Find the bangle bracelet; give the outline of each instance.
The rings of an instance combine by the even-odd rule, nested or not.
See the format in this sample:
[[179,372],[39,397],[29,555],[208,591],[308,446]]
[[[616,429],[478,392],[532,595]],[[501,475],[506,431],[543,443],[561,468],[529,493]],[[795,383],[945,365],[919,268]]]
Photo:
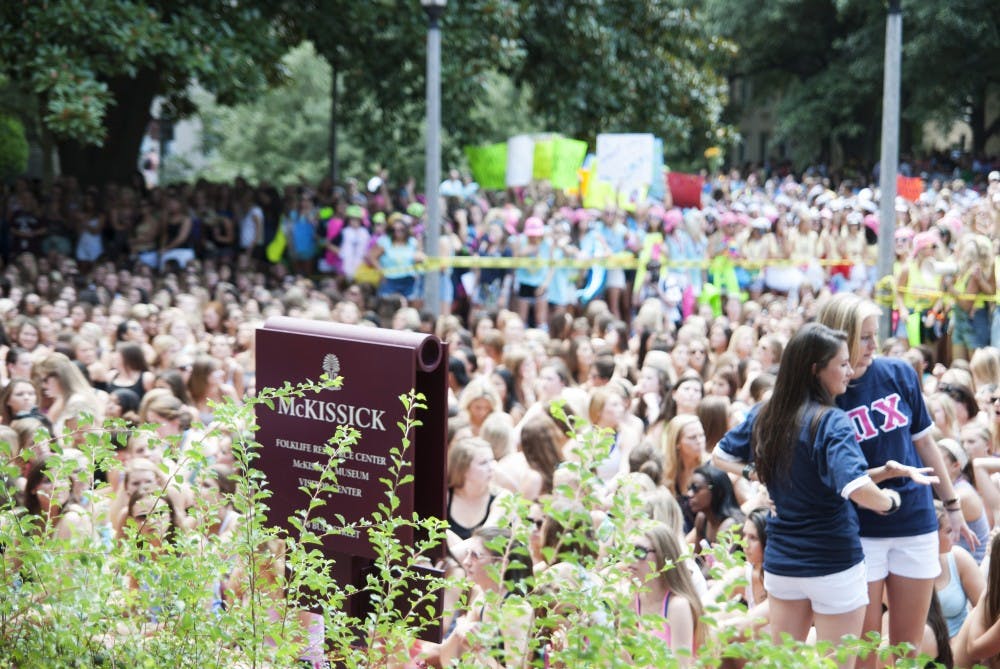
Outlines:
[[750,480],[752,475],[756,470],[754,463],[749,463],[742,469],[742,475],[744,479]]
[[961,506],[956,506],[954,507],[945,507],[946,512],[958,512],[962,511]]
[[890,499],[891,504],[888,510],[887,509],[882,515],[890,515],[898,511],[900,507],[898,499],[894,495]]
[[956,497],[951,499],[943,501],[943,505],[947,508],[959,503],[959,499]]

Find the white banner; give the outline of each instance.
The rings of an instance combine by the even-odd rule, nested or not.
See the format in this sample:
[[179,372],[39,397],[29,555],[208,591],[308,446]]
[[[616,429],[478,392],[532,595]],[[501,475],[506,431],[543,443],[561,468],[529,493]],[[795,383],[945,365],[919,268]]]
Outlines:
[[654,169],[654,136],[650,134],[598,134],[597,139],[597,179],[608,183],[618,192],[627,192],[636,191],[649,186]]
[[534,141],[530,135],[517,135],[509,138],[507,142],[507,159],[506,182],[507,186],[526,186],[531,183],[533,175],[534,149]]

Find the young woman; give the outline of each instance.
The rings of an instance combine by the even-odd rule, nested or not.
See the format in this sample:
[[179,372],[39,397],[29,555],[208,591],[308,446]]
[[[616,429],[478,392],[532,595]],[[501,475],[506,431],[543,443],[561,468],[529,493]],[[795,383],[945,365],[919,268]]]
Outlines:
[[[536,324],[541,325],[548,322],[548,289],[554,273],[554,268],[530,268],[522,267],[515,270],[515,281],[517,285],[517,305],[518,313],[522,321],[528,322],[529,312],[533,311]],[[523,233],[513,245],[515,256],[521,258],[534,258],[546,260],[553,256],[552,242],[546,238],[544,221],[536,217],[530,217],[525,221]]]
[[77,214],[77,243],[75,251],[76,257],[80,264],[80,270],[84,273],[88,272],[93,265],[104,253],[103,242],[103,234],[106,223],[106,214],[99,205],[98,199],[99,195],[96,190],[88,190],[84,195],[81,208]]
[[768,507],[759,507],[749,513],[741,531],[745,562],[742,567],[736,566],[720,579],[714,582],[705,602],[719,602],[737,597],[746,608],[745,612],[736,609],[733,616],[720,618],[720,622],[745,634],[758,629],[767,624],[769,605],[764,580],[764,554],[767,542],[767,524],[772,512]]
[[[837,405],[851,417],[856,436],[870,468],[878,468],[897,462],[911,468],[930,467],[937,480],[933,488],[945,505],[955,541],[964,536],[972,547],[977,540],[965,523],[961,506],[940,453],[929,433],[933,427],[920,391],[920,384],[913,367],[900,360],[875,357],[877,327],[881,311],[876,305],[854,294],[842,293],[833,297],[819,312],[820,323],[847,332],[853,376],[846,392],[837,399]],[[911,477],[902,478],[890,484],[902,496],[901,513],[890,519],[864,509],[858,511],[869,582],[869,605],[863,633],[882,629],[882,601],[885,593],[889,608],[889,635],[892,646],[906,641],[918,648],[922,637],[934,581],[940,570],[934,557],[937,550],[937,525],[930,488]],[[865,667],[874,666],[874,655],[860,662]]]
[[718,535],[734,525],[738,526],[746,519],[736,501],[729,475],[723,471],[710,465],[703,465],[694,470],[691,482],[687,490],[690,510],[695,515],[694,526],[687,536],[687,541],[697,550],[706,548],[717,543]]
[[664,483],[676,498],[681,498],[688,489],[692,480],[694,470],[705,462],[705,440],[704,429],[696,415],[682,415],[674,418],[668,422],[662,432],[662,436],[657,445],[664,458],[665,465],[664,474]]
[[600,387],[592,391],[588,408],[591,424],[597,429],[609,429],[613,431],[614,440],[606,457],[592,464],[597,475],[606,483],[617,475],[628,471],[628,460],[631,449],[639,442],[639,436],[626,421],[626,409],[624,396],[612,387]]
[[[28,514],[41,520],[38,530],[52,533],[56,538],[64,539],[87,536],[94,530],[91,515],[86,507],[85,492],[90,487],[88,482],[79,477],[76,471],[87,471],[88,463],[83,453],[74,449],[67,449],[61,454],[51,454],[34,462],[26,475],[24,505]],[[63,460],[76,460],[77,467],[68,478],[59,477],[58,472],[65,471]]]
[[2,416],[1,424],[9,426],[14,420],[25,417],[45,418],[38,409],[38,400],[39,394],[36,386],[31,380],[23,378],[13,378],[0,392],[0,412]]
[[491,413],[502,410],[502,406],[499,394],[488,377],[479,377],[472,380],[463,390],[459,397],[459,410],[468,418],[470,430],[473,436],[478,437],[484,421]]
[[145,393],[152,388],[155,380],[154,374],[150,372],[141,345],[129,342],[123,342],[118,344],[112,359],[112,365],[113,373],[107,385],[108,392],[118,389],[129,389],[137,395],[140,400]]
[[401,295],[409,301],[416,302],[419,297],[419,287],[416,274],[411,267],[425,258],[416,239],[412,235],[409,227],[401,215],[394,214],[389,217],[387,233],[378,237],[375,244],[368,252],[369,262],[382,270],[383,278],[379,291],[379,296]]
[[[456,620],[453,629],[441,645],[430,650],[430,656],[438,656],[430,662],[435,666],[451,666],[455,660],[473,654],[469,666],[497,668],[521,665],[528,651],[527,632],[532,608],[520,597],[524,591],[523,582],[531,576],[531,558],[527,547],[511,538],[510,530],[491,526],[477,529],[466,543],[462,565],[473,586],[473,592],[467,612]],[[494,639],[496,643],[485,646],[473,643],[477,632]]]
[[560,397],[564,389],[573,385],[570,373],[565,363],[560,358],[552,358],[540,367],[536,384],[537,388],[535,395],[538,401],[545,404]]
[[539,496],[551,493],[553,489],[553,477],[556,469],[563,460],[561,449],[562,443],[565,439],[555,422],[546,415],[540,414],[528,419],[521,427],[520,434],[521,450],[528,466],[528,469],[520,484],[520,493],[530,500],[536,500]]
[[195,361],[187,384],[194,404],[198,411],[201,422],[207,426],[214,418],[214,409],[209,403],[222,403],[227,397],[239,403],[240,399],[232,385],[226,383],[226,373],[217,359],[207,356],[199,356]]
[[992,242],[989,237],[974,234],[963,238],[958,244],[958,273],[953,290],[955,299],[952,309],[952,359],[968,359],[972,352],[990,344],[990,305],[988,300],[996,296],[997,286],[994,265],[995,256]]
[[640,418],[647,427],[656,423],[662,412],[666,410],[672,387],[669,374],[665,371],[651,364],[644,364],[639,373],[639,379],[635,389],[635,396],[632,401],[632,412]]
[[896,279],[897,291],[896,306],[900,323],[905,325],[910,314],[919,314],[920,343],[934,343],[941,334],[935,331],[935,313],[940,312],[943,303],[941,298],[942,276],[936,272],[936,253],[942,242],[939,234],[935,231],[925,231],[914,236],[911,260],[901,267]]
[[980,664],[993,668],[1000,667],[1000,533],[993,536],[989,549],[990,561],[986,582],[986,590],[966,619],[958,635],[951,643],[956,667],[969,667]]
[[[866,569],[856,516],[847,499],[880,515],[892,515],[900,509],[900,494],[894,489],[880,489],[874,481],[897,476],[908,476],[925,481],[921,469],[889,466],[870,473],[847,414],[835,408],[833,398],[846,392],[853,373],[846,335],[819,324],[807,324],[787,343],[771,398],[751,411],[745,423],[728,434],[716,447],[714,460],[723,469],[751,474],[754,466],[761,481],[766,484],[777,514],[768,524],[768,544],[765,553],[765,584],[769,594],[772,635],[777,642],[784,632],[804,641],[814,620],[818,640],[837,641],[846,634],[860,636],[868,603]],[[847,658],[842,666],[853,667],[855,658]],[[752,461],[756,465],[733,466]]]
[[[701,622],[702,606],[688,569],[679,563],[683,553],[681,541],[663,523],[654,523],[635,539],[633,550],[634,557],[627,568],[633,579],[639,583],[640,589],[635,601],[636,612],[645,617],[656,618],[657,622],[651,633],[663,641],[670,649],[681,666],[689,666],[690,660],[696,652],[703,634]],[[675,565],[674,569],[665,567]]]
[[974,485],[974,474],[969,455],[959,443],[952,439],[940,439],[938,445],[960,504],[964,518],[968,526],[976,535],[978,542],[975,548],[962,538],[956,545],[964,549],[974,557],[977,564],[983,561],[989,537],[990,526],[983,501]]
[[695,372],[687,372],[679,377],[671,393],[669,403],[663,414],[669,418],[679,415],[696,415],[699,404],[704,396],[704,386],[700,377]]
[[967,551],[955,545],[951,540],[947,514],[941,502],[935,501],[935,508],[938,518],[939,561],[941,572],[935,581],[935,591],[947,625],[949,639],[957,636],[966,618],[969,607],[979,600],[985,587],[985,580],[975,561]]
[[462,556],[456,553],[460,548],[460,544],[471,537],[474,530],[482,526],[495,524],[500,512],[499,505],[493,505],[497,497],[492,488],[495,464],[492,448],[488,443],[480,439],[470,438],[456,442],[449,448],[447,469],[448,483],[447,517],[449,524],[447,535],[449,548],[459,561]]
[[99,410],[100,404],[94,390],[87,382],[77,365],[62,353],[51,353],[36,366],[36,372],[41,381],[42,392],[48,403],[45,412],[55,429],[55,436],[60,437],[62,433],[64,420],[69,416],[71,405],[77,408],[82,408],[88,412],[99,422],[102,418]]

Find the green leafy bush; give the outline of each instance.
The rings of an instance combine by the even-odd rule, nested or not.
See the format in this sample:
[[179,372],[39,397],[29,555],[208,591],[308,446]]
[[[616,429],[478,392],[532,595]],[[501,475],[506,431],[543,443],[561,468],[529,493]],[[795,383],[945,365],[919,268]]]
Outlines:
[[[399,447],[392,449],[384,499],[373,516],[349,528],[326,504],[336,487],[335,470],[358,440],[358,431],[340,426],[326,445],[326,461],[305,489],[309,502],[288,519],[288,530],[267,525],[267,503],[273,492],[256,466],[260,445],[253,441],[255,404],[273,405],[279,398],[312,393],[340,382],[323,379],[318,383],[264,390],[245,406],[216,406],[216,418],[232,436],[237,473],[236,492],[226,499],[241,517],[233,533],[221,536],[193,529],[157,545],[145,531],[153,510],[141,521],[125,523],[120,537],[114,537],[99,514],[108,483],[98,483],[88,497],[96,531],[62,540],[8,500],[0,507],[0,656],[7,666],[24,668],[129,667],[289,667],[306,652],[308,632],[300,612],[310,608],[323,614],[327,658],[344,667],[405,667],[420,631],[437,623],[433,599],[442,588],[464,586],[418,569],[444,537],[443,520],[399,515],[398,488],[409,484],[410,434],[426,407],[419,393],[401,397],[406,411]],[[608,435],[581,436],[582,462],[568,464],[558,494],[544,503],[544,511],[567,529],[545,560],[563,563],[527,580],[515,595],[525,616],[526,647],[496,655],[503,643],[502,620],[488,612],[507,611],[511,602],[488,596],[483,620],[461,666],[541,667],[546,654],[551,667],[677,666],[677,659],[650,632],[656,625],[634,613],[634,588],[625,569],[640,503],[639,496],[624,486],[608,502],[587,463],[597,462],[610,444]],[[832,667],[829,650],[786,641],[777,646],[764,639],[740,639],[715,617],[740,606],[726,599],[709,608],[704,621],[710,631],[692,666],[716,667],[728,659],[751,659],[754,667]],[[110,422],[100,430],[84,424],[71,438],[84,457],[71,457],[57,443],[53,481],[85,480],[93,472],[108,471],[116,456],[111,434],[122,426]],[[333,580],[330,560],[320,550],[324,538],[346,530],[367,534],[377,556],[364,584],[344,587]],[[197,442],[182,449],[176,440],[166,445],[163,486],[152,494],[166,499],[169,486],[201,476],[211,462]],[[512,496],[506,502],[512,537],[508,546],[490,546],[503,555],[517,555],[512,546],[529,544],[528,502]],[[713,554],[720,569],[741,564],[731,534]],[[198,528],[219,517],[220,503],[196,503],[189,512]],[[371,612],[359,620],[345,613],[345,599],[359,593],[372,601]],[[875,652],[879,640],[845,642],[836,654]],[[394,538],[401,527],[412,527],[420,540],[404,546]],[[595,534],[590,509],[607,508],[607,519]],[[16,476],[16,467],[7,466],[6,476]]]

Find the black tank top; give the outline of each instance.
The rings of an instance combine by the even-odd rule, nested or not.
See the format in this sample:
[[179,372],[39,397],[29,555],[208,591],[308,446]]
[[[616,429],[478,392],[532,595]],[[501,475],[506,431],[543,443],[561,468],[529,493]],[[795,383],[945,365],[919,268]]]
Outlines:
[[497,495],[490,493],[486,509],[482,519],[475,525],[468,528],[459,524],[453,517],[451,513],[451,509],[453,489],[449,487],[448,492],[447,517],[450,529],[463,540],[469,539],[472,535],[473,531],[484,524],[489,516],[492,504]]

